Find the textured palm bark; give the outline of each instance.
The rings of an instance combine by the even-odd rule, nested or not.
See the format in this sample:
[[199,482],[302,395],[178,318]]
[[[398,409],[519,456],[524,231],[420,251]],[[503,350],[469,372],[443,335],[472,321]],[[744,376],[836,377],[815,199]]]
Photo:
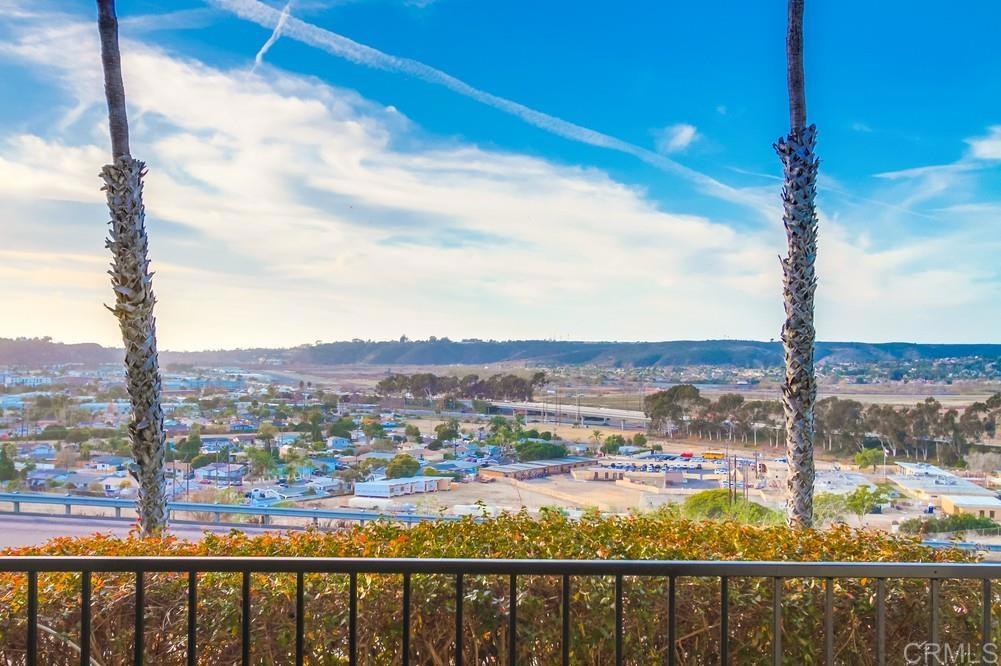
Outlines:
[[814,366],[814,299],[816,286],[815,263],[817,248],[817,218],[814,205],[818,164],[815,152],[816,128],[811,125],[779,140],[775,146],[783,165],[785,180],[782,195],[784,212],[783,219],[788,241],[788,255],[782,260],[785,319],[781,336],[784,348],[785,376],[782,393],[785,418],[788,467],[787,519],[790,525],[804,527],[812,526],[815,470],[813,455],[815,432],[814,411],[817,390]]
[[113,256],[110,274],[116,298],[114,307],[108,307],[118,318],[125,348],[126,383],[132,409],[132,419],[128,427],[135,464],[129,469],[139,484],[138,510],[141,529],[144,534],[154,534],[166,527],[166,506],[164,462],[165,440],[161,402],[161,379],[159,370],[153,309],[155,303],[148,257],[148,242],[145,228],[142,192],[145,164],[128,156],[117,157],[114,164],[104,166],[101,173],[111,218],[109,236],[106,243]]

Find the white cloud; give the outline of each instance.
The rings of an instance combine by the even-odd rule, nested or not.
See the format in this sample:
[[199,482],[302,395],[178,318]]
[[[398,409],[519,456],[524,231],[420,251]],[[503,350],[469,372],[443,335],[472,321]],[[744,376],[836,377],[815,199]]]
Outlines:
[[987,136],[968,139],[966,141],[970,146],[970,150],[972,157],[986,160],[1001,160],[1001,125],[996,125],[989,128],[989,132]]
[[855,122],[851,124],[851,129],[857,132],[864,133],[870,133],[874,131],[870,126],[865,123],[861,122]]
[[279,39],[289,16],[292,4],[291,0],[288,1],[284,7],[276,24],[273,31],[269,37],[258,51],[254,59],[254,65],[252,69],[256,70],[263,62],[264,57],[270,49]]
[[740,189],[729,186],[704,173],[692,169],[653,151],[532,108],[473,86],[443,71],[416,60],[389,54],[313,24],[283,14],[258,0],[208,0],[211,4],[261,26],[271,28],[282,25],[282,34],[335,56],[366,67],[399,73],[436,85],[518,118],[528,124],[569,140],[630,155],[666,172],[686,179],[708,195],[748,207],[767,217],[772,213],[772,206],[763,206],[757,198]]
[[667,154],[681,152],[685,150],[695,141],[700,137],[695,126],[687,123],[679,123],[664,128],[656,132],[656,146],[658,151]]
[[[601,303],[606,313],[578,333],[585,337],[635,337],[708,336],[733,305],[724,301],[706,308],[719,284],[705,272],[712,264],[729,265],[740,280],[756,274],[740,257],[758,245],[767,257],[774,249],[704,218],[661,211],[640,190],[616,182],[600,171],[425,137],[396,111],[375,105],[352,92],[269,69],[261,75],[244,70],[224,71],[169,55],[138,41],[122,42],[136,155],[150,163],[146,196],[164,348],[299,342],[303,339],[383,336],[404,328],[410,334],[533,336],[555,315],[568,321],[591,321],[587,311]],[[107,159],[98,59],[86,56],[97,46],[92,34],[48,21],[3,49],[63,84],[67,106],[82,109],[80,122],[58,136],[10,135],[0,150],[2,193],[31,203],[48,200],[74,203],[93,216],[79,252],[102,262],[105,250],[94,233],[104,220],[96,172]],[[22,211],[10,221],[27,244],[44,253],[46,232]],[[707,316],[660,330],[668,312],[699,309]],[[25,292],[49,301],[52,284],[23,273]],[[86,283],[89,303],[106,301],[103,270]],[[775,299],[766,294],[750,293],[741,308]],[[62,330],[94,332],[95,327],[67,321]],[[707,280],[687,280],[691,273],[705,273]],[[52,324],[40,319],[34,329]]]
[[[678,213],[655,204],[642,189],[620,183],[601,171],[424,135],[397,110],[372,103],[356,93],[272,68],[224,70],[166,53],[144,42],[124,40],[123,47],[135,153],[150,164],[146,195],[162,349],[297,344],[304,340],[439,335],[457,337],[573,337],[589,339],[773,338],[781,320],[779,255],[784,241],[778,224],[738,229],[703,216]],[[38,135],[13,130],[0,137],[0,210],[6,230],[2,277],[19,288],[0,291],[0,308],[20,315],[5,322],[5,335],[42,335],[116,343],[114,321],[101,307],[109,299],[103,238],[105,218],[97,173],[108,152],[95,30],[47,16],[14,34],[0,54],[60,84],[62,105],[77,110],[77,120]],[[906,329],[931,311],[916,301],[948,310],[950,294],[962,293],[984,318],[997,291],[972,264],[958,267],[948,259],[958,251],[946,241],[891,251],[869,248],[847,234],[837,220],[824,219],[821,238],[821,338],[918,337],[924,329]],[[742,195],[776,205],[777,189],[742,190]],[[978,242],[977,249],[988,254],[991,243]]]

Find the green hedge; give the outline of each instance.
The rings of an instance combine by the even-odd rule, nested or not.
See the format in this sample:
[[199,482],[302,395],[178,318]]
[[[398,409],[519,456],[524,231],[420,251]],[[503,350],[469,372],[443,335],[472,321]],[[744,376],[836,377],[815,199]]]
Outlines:
[[[196,544],[172,539],[65,538],[6,554],[308,556],[886,561],[962,561],[970,558],[958,551],[926,549],[913,539],[840,527],[824,531],[795,531],[782,526],[755,527],[728,522],[696,522],[657,514],[604,518],[592,515],[574,522],[553,511],[537,519],[521,513],[483,521],[424,523],[409,529],[384,522],[334,533],[296,532],[251,537],[241,533],[207,535]],[[508,581],[504,577],[466,576],[464,602],[465,664],[507,664]],[[294,575],[253,575],[252,664],[293,664],[295,585]],[[400,576],[359,575],[359,664],[401,664]],[[199,578],[199,663],[226,666],[239,663],[240,575],[204,574]],[[572,589],[572,663],[594,666],[614,663],[614,581],[601,577],[574,577]],[[423,575],[412,578],[412,664],[444,665],[452,663],[454,620],[453,578]],[[535,576],[518,578],[519,664],[560,663],[560,578]],[[347,664],[347,576],[309,575],[306,579],[306,635],[309,664]],[[719,663],[719,579],[684,578],[677,580],[677,653],[679,665]],[[186,627],[186,576],[178,574],[146,575],[146,661],[154,666],[184,664]],[[624,627],[627,664],[663,663],[667,648],[667,580],[628,577],[625,581]],[[114,666],[131,663],[133,592],[131,575],[93,575],[93,663]],[[77,664],[79,576],[68,574],[39,575],[40,664]],[[771,580],[735,579],[730,582],[730,655],[732,664],[769,663],[771,647]],[[783,588],[783,642],[789,664],[814,664],[823,661],[823,580],[789,579]],[[835,582],[838,664],[875,664],[875,580],[855,579]],[[887,637],[892,664],[909,641],[926,640],[929,614],[927,584],[920,581],[887,582]],[[24,658],[25,576],[4,573],[0,577],[0,664],[21,664]],[[979,642],[979,584],[946,581],[942,586],[942,636],[953,642]]]
[[932,518],[919,517],[908,519],[900,523],[900,530],[907,534],[928,534],[948,532],[957,532],[982,529],[992,529],[1001,527],[998,523],[991,519],[970,514],[959,514]]

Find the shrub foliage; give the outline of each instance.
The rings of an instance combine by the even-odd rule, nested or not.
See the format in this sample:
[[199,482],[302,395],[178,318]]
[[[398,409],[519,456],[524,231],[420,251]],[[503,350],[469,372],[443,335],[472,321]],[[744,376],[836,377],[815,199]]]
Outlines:
[[[691,521],[656,513],[617,518],[588,515],[574,522],[553,511],[536,518],[521,513],[483,521],[431,522],[409,528],[382,522],[337,532],[296,532],[251,536],[235,531],[189,543],[171,538],[59,538],[39,547],[7,551],[9,555],[336,556],[379,557],[895,561],[955,561],[969,558],[956,550],[929,550],[914,539],[837,527],[824,531],[795,531],[782,526],[749,526],[731,522]],[[252,581],[252,664],[293,664],[295,625],[295,576],[254,574]],[[466,576],[464,587],[464,658],[468,664],[507,664],[508,581],[502,577]],[[359,663],[386,665],[401,663],[401,576],[359,574]],[[454,661],[454,581],[450,576],[413,576],[411,663],[443,666]],[[239,574],[207,574],[199,576],[199,664],[239,664],[241,582]],[[572,664],[596,665],[614,663],[614,581],[603,577],[573,577],[571,601]],[[145,627],[146,664],[185,664],[186,614],[186,574],[146,574]],[[561,583],[558,577],[518,578],[518,663],[559,664]],[[307,664],[347,664],[347,575],[306,576],[306,621]],[[667,648],[667,579],[627,577],[624,584],[624,629],[627,664],[663,663]],[[132,575],[93,574],[93,663],[108,666],[131,664],[134,597]],[[710,664],[719,663],[719,579],[683,578],[677,580],[677,663]],[[78,574],[39,574],[40,664],[78,664],[80,578]],[[770,661],[772,581],[759,579],[730,579],[729,590],[730,661],[741,665]],[[783,585],[783,639],[788,663],[807,664],[822,662],[824,580],[788,579]],[[875,580],[863,578],[835,581],[838,664],[875,664]],[[905,643],[926,640],[929,613],[926,581],[887,581],[887,654],[902,655]],[[24,659],[26,583],[24,574],[0,574],[0,665],[21,664]],[[955,642],[979,643],[979,583],[947,582],[941,587],[942,635]]]
[[971,514],[959,514],[930,518],[918,517],[905,520],[900,523],[900,530],[907,534],[930,534],[948,532],[960,532],[969,530],[988,529],[993,529],[1001,527],[997,522],[992,519]]

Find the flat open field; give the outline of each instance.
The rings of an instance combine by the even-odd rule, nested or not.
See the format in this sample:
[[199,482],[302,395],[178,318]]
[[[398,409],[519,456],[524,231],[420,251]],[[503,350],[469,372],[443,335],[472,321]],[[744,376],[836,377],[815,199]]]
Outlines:
[[[937,384],[899,384],[866,386],[854,385],[821,385],[818,390],[818,398],[833,397],[855,400],[867,404],[882,404],[910,406],[922,401],[928,397],[933,397],[947,407],[963,407],[978,401],[983,401],[1001,390],[1001,385],[976,383],[951,385]],[[633,390],[616,391],[612,390],[602,393],[583,393],[580,399],[581,405],[621,409],[642,410],[643,397],[655,391],[649,389],[643,393]],[[705,397],[714,398],[724,393],[739,393],[749,400],[779,400],[781,391],[778,386],[761,385],[753,387],[722,385],[718,387],[700,387],[700,391]]]
[[[435,493],[410,495],[393,499],[399,503],[416,504],[418,512],[435,513],[443,509],[447,511],[457,505],[471,505],[481,502],[487,506],[517,513],[522,507],[534,512],[545,506],[580,508],[598,507],[606,511],[623,512],[640,507],[643,492],[620,487],[608,482],[592,482],[578,481],[567,475],[560,475],[524,482],[520,487],[501,481],[489,483],[472,482],[452,484],[452,490]],[[346,496],[314,502],[309,505],[329,507],[346,506],[350,497]]]

